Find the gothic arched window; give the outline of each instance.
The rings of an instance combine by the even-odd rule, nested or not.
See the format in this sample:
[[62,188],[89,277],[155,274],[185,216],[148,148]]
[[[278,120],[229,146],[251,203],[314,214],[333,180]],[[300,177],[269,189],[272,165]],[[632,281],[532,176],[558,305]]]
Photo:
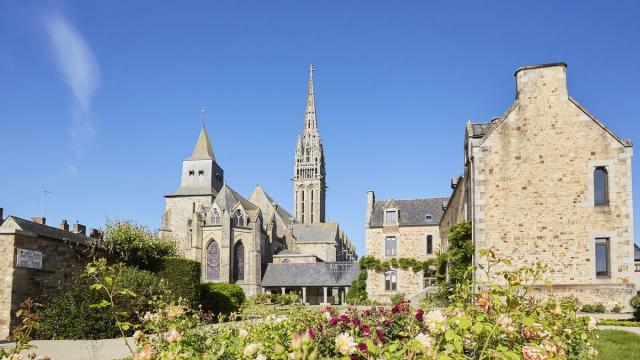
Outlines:
[[211,224],[214,225],[220,225],[221,223],[221,218],[219,213],[217,209],[215,207],[212,212],[211,220]]
[[212,240],[208,245],[206,251],[206,280],[218,280],[220,276],[220,253],[219,248],[215,240]]
[[235,282],[244,280],[244,247],[241,241],[238,241],[234,247],[233,256],[233,281]]
[[234,213],[234,217],[233,215],[235,225],[237,226],[241,226],[241,227],[245,226],[244,216],[241,210],[239,209],[237,209]]

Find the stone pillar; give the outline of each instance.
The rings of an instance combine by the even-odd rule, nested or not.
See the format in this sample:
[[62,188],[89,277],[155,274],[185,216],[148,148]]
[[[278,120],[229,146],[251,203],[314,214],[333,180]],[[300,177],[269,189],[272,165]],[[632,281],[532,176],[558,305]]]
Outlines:
[[341,294],[340,303],[342,306],[345,302],[345,298],[346,290],[343,287]]
[[266,288],[262,287],[262,294],[265,294],[266,292]]
[[281,294],[283,294],[284,296],[285,292],[285,287],[281,287]]
[[327,287],[323,287],[323,289],[324,299],[323,304],[328,304],[327,293],[327,289],[328,289]]
[[306,292],[307,288],[306,287],[302,287],[302,303],[303,305],[307,303],[306,296]]

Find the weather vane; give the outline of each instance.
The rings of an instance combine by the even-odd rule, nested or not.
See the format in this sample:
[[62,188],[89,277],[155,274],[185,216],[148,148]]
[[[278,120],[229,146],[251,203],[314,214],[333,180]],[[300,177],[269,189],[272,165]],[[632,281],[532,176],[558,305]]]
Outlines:
[[202,115],[202,124],[203,128],[205,127],[205,123],[206,115],[208,111],[206,107],[202,107],[200,110],[200,112]]

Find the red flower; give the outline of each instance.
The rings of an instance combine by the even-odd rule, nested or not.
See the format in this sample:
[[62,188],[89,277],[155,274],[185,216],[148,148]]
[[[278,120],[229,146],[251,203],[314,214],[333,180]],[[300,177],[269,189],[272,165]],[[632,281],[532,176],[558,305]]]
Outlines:
[[368,349],[367,345],[364,343],[360,343],[359,342],[358,347],[359,350],[364,352],[365,351]]
[[344,314],[340,316],[340,321],[344,322],[345,323],[349,323],[350,321],[348,316]]
[[383,322],[383,326],[385,327],[389,327],[391,324],[392,323],[388,320],[384,320]]
[[365,325],[360,329],[362,333],[365,337],[369,337],[371,333],[370,330],[369,326]]
[[420,322],[422,322],[424,318],[424,311],[421,309],[419,309],[416,314],[415,317],[416,320]]
[[332,317],[329,321],[329,325],[331,326],[335,326],[338,322],[338,319],[334,317]]
[[361,324],[361,320],[358,318],[354,318],[353,317],[352,322],[356,327],[360,325]]
[[399,312],[400,310],[399,306],[397,305],[392,308],[392,313],[395,314]]
[[384,334],[381,328],[377,327],[379,328],[376,328],[376,334],[379,340],[384,343],[385,339]]

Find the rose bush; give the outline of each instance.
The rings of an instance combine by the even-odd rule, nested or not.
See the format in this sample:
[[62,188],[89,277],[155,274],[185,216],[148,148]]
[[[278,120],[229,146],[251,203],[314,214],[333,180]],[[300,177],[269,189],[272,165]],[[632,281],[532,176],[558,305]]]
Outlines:
[[[542,301],[531,294],[533,284],[539,282],[544,269],[541,265],[491,272],[495,268],[506,268],[511,265],[507,261],[496,259],[492,253],[486,253],[487,263],[481,270],[486,272],[486,281],[476,283],[478,290],[468,281],[458,284],[446,308],[428,309],[412,308],[407,300],[390,307],[351,308],[340,310],[329,307],[319,311],[303,307],[293,308],[284,316],[267,315],[260,321],[245,321],[229,322],[216,327],[211,327],[201,314],[177,304],[157,302],[155,312],[144,314],[142,330],[136,333],[137,348],[133,359],[174,359],[181,358],[204,359],[293,359],[304,360],[331,358],[348,360],[365,359],[485,359],[489,358],[539,360],[554,359],[583,359],[595,356],[596,352],[591,345],[596,324],[594,319],[577,317],[578,303],[572,298],[550,298]],[[237,320],[233,313],[228,320]]]

